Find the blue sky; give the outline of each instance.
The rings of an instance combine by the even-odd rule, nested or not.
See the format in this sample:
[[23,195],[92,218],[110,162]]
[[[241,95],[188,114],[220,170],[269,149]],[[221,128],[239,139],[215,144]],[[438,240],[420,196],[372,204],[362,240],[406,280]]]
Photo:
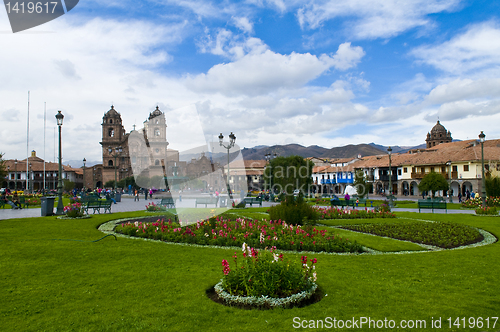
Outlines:
[[[65,160],[100,160],[101,119],[112,103],[121,114],[126,131],[132,130],[133,123],[139,127],[156,105],[166,112],[191,105],[195,106],[207,137],[234,132],[241,147],[293,143],[328,147],[372,142],[385,145],[417,145],[423,143],[426,135],[439,118],[456,139],[476,138],[482,129],[489,138],[500,138],[500,3],[493,1],[428,0],[401,1],[391,0],[310,0],[306,1],[252,0],[239,2],[185,0],[115,1],[89,0],[80,2],[72,11],[56,20],[21,33],[12,34],[5,11],[0,10],[0,86],[0,115],[3,122],[1,151],[8,158],[26,158],[27,90],[31,93],[30,150],[43,151],[43,106],[47,103],[46,159],[53,160],[54,115],[59,108],[66,115],[64,143]],[[183,150],[188,146],[171,147]]]

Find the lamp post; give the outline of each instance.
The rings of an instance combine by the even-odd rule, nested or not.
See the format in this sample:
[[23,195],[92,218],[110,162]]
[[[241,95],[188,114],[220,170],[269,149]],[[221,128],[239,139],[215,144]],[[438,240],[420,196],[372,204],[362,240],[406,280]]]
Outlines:
[[392,174],[391,161],[391,157],[392,149],[389,145],[389,148],[387,149],[389,156],[389,196],[389,205],[392,209],[393,204],[392,189]]
[[28,184],[30,179],[31,181],[31,186],[29,186],[29,189],[28,187],[30,193],[32,194],[33,192],[34,183],[34,179],[35,178],[31,179],[33,177],[32,164],[30,161],[29,166],[29,171],[28,175],[29,177]]
[[64,213],[64,209],[62,195],[63,188],[62,173],[62,154],[61,133],[64,115],[62,114],[60,110],[59,110],[57,114],[55,116],[57,120],[58,129],[59,135],[59,160],[58,189],[58,203],[56,213],[56,215],[63,215]]
[[265,159],[269,164],[270,169],[269,174],[269,189],[270,197],[271,199],[272,187],[272,169],[271,162],[275,157],[276,159],[277,155],[276,153],[272,154],[271,153],[267,153],[265,156]]
[[227,188],[229,197],[232,201],[232,195],[229,182],[230,174],[229,155],[229,151],[235,144],[235,139],[236,139],[235,135],[231,132],[229,136],[229,144],[224,146],[223,141],[224,136],[220,132],[219,138],[218,136],[220,145],[221,146],[227,149],[228,155],[228,162],[227,167],[228,165],[227,180]]
[[449,203],[453,203],[451,188],[451,164],[452,164],[451,160],[446,163],[447,167],[448,165],[449,179],[449,189],[448,191]]
[[17,167],[18,161],[16,158],[14,162],[15,166],[15,190],[17,193]]
[[[7,168],[8,172],[7,173],[7,179],[10,180],[10,165],[8,165]],[[8,180],[7,185],[6,187],[10,189],[10,185]]]
[[93,177],[92,185],[92,189],[93,191],[96,187],[95,180],[95,175],[96,169],[97,168],[93,167],[93,175],[92,173]]
[[486,196],[485,179],[485,175],[484,156],[484,149],[485,135],[482,130],[480,134],[479,133],[479,137],[481,144],[481,151],[482,171],[482,188],[481,192],[482,204],[483,208],[486,207]]
[[113,150],[111,146],[109,146],[108,149],[109,154],[113,157],[114,157],[115,163],[114,161],[115,175],[114,188],[116,191],[117,183],[117,156],[118,158],[123,150],[121,146],[117,147],[115,147],[115,154],[111,154],[113,153]]
[[86,182],[85,179],[86,162],[86,158],[84,158],[83,161],[83,183],[82,190],[85,191]]

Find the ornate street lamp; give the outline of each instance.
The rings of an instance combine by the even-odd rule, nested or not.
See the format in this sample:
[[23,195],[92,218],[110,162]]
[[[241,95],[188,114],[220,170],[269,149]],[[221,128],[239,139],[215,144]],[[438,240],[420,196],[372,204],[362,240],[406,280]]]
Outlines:
[[224,137],[221,132],[219,136],[219,140],[220,146],[221,146],[227,149],[228,155],[228,161],[227,184],[227,188],[229,197],[231,200],[233,199],[230,187],[229,181],[230,178],[229,151],[233,146],[234,148],[236,138],[234,134],[231,132],[229,136],[230,141],[228,145],[223,145],[223,139]]
[[85,179],[86,162],[86,158],[84,158],[83,161],[83,185],[82,190],[85,191],[86,182]]
[[392,174],[391,161],[391,157],[392,149],[389,145],[389,148],[387,149],[389,156],[389,196],[389,205],[392,209],[393,204],[392,189]]
[[17,167],[18,161],[16,158],[14,162],[15,164],[15,190],[17,193]]
[[482,130],[480,134],[479,133],[479,137],[481,144],[481,151],[482,171],[482,189],[481,191],[482,205],[484,209],[486,206],[486,196],[485,179],[485,175],[484,156],[484,149],[485,135]]
[[272,170],[271,161],[277,157],[277,153],[271,154],[272,153],[268,153],[265,155],[265,159],[268,163],[270,168],[269,175],[269,188],[270,198],[271,200],[271,195],[273,194],[272,187]]
[[451,188],[451,167],[452,163],[451,160],[445,163],[448,167],[449,177],[449,187],[448,191],[449,203],[453,203]]
[[[8,165],[7,168],[8,172],[7,173],[7,179],[10,180],[10,165]],[[7,185],[6,187],[10,189],[10,185],[8,180]]]
[[113,157],[114,157],[115,163],[114,161],[115,175],[114,188],[116,191],[117,185],[117,158],[119,157],[123,150],[121,146],[117,147],[115,147],[115,154],[111,154],[113,153],[113,150],[111,146],[109,146],[108,149],[109,154]]
[[62,172],[62,154],[61,133],[64,116],[61,112],[60,109],[57,114],[55,116],[57,120],[58,129],[59,135],[59,161],[58,190],[58,203],[56,213],[56,215],[63,215],[64,213],[64,208],[62,194],[63,189]]

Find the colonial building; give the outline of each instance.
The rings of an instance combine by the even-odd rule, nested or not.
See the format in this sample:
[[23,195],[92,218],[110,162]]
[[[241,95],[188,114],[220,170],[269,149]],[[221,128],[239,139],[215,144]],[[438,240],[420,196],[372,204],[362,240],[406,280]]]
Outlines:
[[[4,165],[7,171],[7,176],[1,185],[12,190],[25,190],[31,192],[36,191],[57,189],[59,178],[59,172],[58,163],[46,162],[36,155],[36,151],[32,151],[29,158],[21,160],[6,160]],[[83,170],[80,168],[73,168],[66,165],[62,165],[62,179],[75,183],[75,187],[80,188],[83,186]]]

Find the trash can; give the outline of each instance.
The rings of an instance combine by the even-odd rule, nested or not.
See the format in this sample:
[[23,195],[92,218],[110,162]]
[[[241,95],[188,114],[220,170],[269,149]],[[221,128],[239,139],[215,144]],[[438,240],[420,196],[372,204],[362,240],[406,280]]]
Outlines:
[[41,200],[41,216],[51,216],[55,213],[53,213],[55,198],[57,197],[42,197]]
[[121,193],[115,193],[115,197],[114,197],[116,202],[121,202]]
[[227,207],[228,196],[224,196],[220,195],[219,198],[219,206],[222,207]]

